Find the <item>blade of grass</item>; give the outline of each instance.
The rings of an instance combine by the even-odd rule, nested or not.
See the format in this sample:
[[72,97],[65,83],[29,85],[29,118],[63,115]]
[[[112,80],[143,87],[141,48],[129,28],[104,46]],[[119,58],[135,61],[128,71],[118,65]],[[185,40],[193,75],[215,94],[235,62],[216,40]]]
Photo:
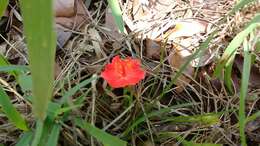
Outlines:
[[20,140],[19,138],[19,140],[15,146],[29,146],[31,141],[33,137],[33,132],[31,131],[30,131],[23,133],[22,137],[21,138]]
[[18,128],[22,130],[27,131],[28,129],[27,124],[26,126],[26,122],[25,120],[22,116],[15,108],[12,104],[9,97],[3,89],[1,85],[0,86],[0,104],[8,119]]
[[32,80],[31,75],[27,75],[24,74],[20,75],[17,81],[19,84],[21,88],[24,93],[32,90]]
[[30,67],[32,76],[33,92],[33,111],[35,115],[38,119],[44,120],[46,116],[46,112],[49,101],[52,95],[53,86],[54,78],[54,60],[55,56],[56,36],[53,30],[53,22],[54,18],[53,7],[53,0],[20,0],[21,5],[25,34],[29,51]]
[[[245,37],[247,37],[249,33],[253,31],[254,29],[260,25],[260,14],[259,14],[255,16],[245,28],[243,31],[236,35],[225,50],[224,54],[223,55],[219,61],[215,70],[214,73],[215,76],[220,77],[222,69],[232,63],[237,49],[243,41]],[[232,74],[229,72],[228,72],[228,73]]]
[[215,32],[212,32],[210,36],[200,45],[199,49],[196,50],[187,60],[181,67],[178,72],[174,75],[172,80],[171,80],[170,84],[169,84],[165,87],[160,95],[160,97],[161,99],[164,95],[165,94],[171,89],[172,85],[174,85],[178,78],[186,68],[192,60],[196,58],[199,54],[204,52],[208,47],[210,42],[214,37],[217,32],[218,31],[213,31]]
[[124,31],[124,24],[122,16],[122,14],[118,0],[107,0],[109,5],[111,8],[113,17],[115,18],[115,21],[118,27],[122,34]]
[[169,112],[174,109],[179,108],[180,108],[188,106],[193,106],[197,104],[194,103],[185,103],[187,104],[183,104],[175,105],[167,108],[159,109],[161,110],[151,112],[146,115],[146,118],[145,115],[143,115],[138,118],[129,126],[128,127],[124,132],[123,132],[121,137],[128,135],[128,133],[136,127],[143,122],[148,118],[149,118],[162,115],[163,114]]
[[[232,63],[228,65],[227,66],[225,70],[224,77],[225,85],[226,85],[229,92],[232,93],[233,93],[233,88],[232,75],[232,71],[233,63]],[[233,57],[235,57],[234,55]]]
[[205,143],[197,143],[192,141],[188,141],[184,139],[186,138],[184,136],[180,136],[179,132],[159,132],[158,135],[160,138],[175,138],[179,141],[178,142],[182,143],[183,146],[222,146],[222,144]]
[[57,145],[60,132],[61,126],[58,124],[54,124],[54,126],[53,126],[50,134],[49,137],[47,144],[47,146],[56,146]]
[[40,120],[37,120],[36,125],[36,129],[32,143],[32,145],[30,146],[38,146],[38,145],[40,142],[43,130],[44,124],[45,123]]
[[242,75],[242,79],[240,91],[240,96],[239,113],[239,121],[240,137],[242,146],[246,146],[247,144],[246,145],[245,128],[245,123],[246,119],[245,114],[245,99],[247,95],[248,85],[250,73],[251,65],[251,53],[249,51],[249,47],[246,39],[245,39],[243,44],[244,52],[244,59]]
[[7,0],[1,0],[0,3],[0,20],[3,15],[5,11],[9,1]]
[[11,72],[22,71],[20,72],[25,71],[29,71],[29,68],[27,66],[17,65],[4,65],[0,67],[0,72],[8,72],[9,73]]
[[170,117],[168,117],[164,120],[160,121],[162,122],[166,122],[181,123],[193,123],[205,125],[214,125],[219,123],[220,122],[219,117],[220,117],[220,113],[210,113],[201,115],[186,116]]
[[91,83],[92,81],[97,79],[99,77],[95,76],[92,76],[92,77],[83,81],[72,88],[64,94],[60,101],[60,103],[61,105],[65,103],[69,97],[73,95],[83,87]]
[[21,74],[21,71],[15,70],[8,71],[4,69],[8,69],[5,67],[10,66],[10,64],[1,53],[0,56],[0,73],[2,69],[4,72],[10,73],[9,74],[14,76],[16,79],[18,75]]
[[253,2],[258,1],[256,0],[239,0],[238,2],[232,9],[229,13],[228,15],[234,14],[233,13],[238,11],[242,8],[248,4],[252,3]]
[[83,129],[98,140],[104,144],[102,145],[111,146],[126,146],[127,144],[126,142],[120,139],[115,136],[113,136],[100,129],[95,127],[89,123],[86,122],[81,119],[77,118],[75,121],[76,125]]
[[218,144],[206,143],[197,143],[190,141],[184,141],[182,142],[183,146],[222,146],[222,144]]

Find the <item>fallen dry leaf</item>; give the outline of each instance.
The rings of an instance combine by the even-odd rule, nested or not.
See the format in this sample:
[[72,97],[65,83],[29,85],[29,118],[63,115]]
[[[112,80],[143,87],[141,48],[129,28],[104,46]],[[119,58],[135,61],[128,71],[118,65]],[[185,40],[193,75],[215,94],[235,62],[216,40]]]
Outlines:
[[[207,33],[210,27],[208,21],[197,18],[182,19],[176,20],[171,16],[184,17],[189,17],[193,16],[193,11],[191,10],[184,12],[178,12],[172,13],[172,11],[176,9],[182,1],[170,0],[134,0],[126,7],[131,10],[132,8],[131,15],[127,14],[123,14],[124,20],[126,24],[130,29],[132,31],[136,33],[135,37],[141,40],[144,38],[146,39],[145,44],[145,53],[148,58],[156,59],[160,58],[160,52],[161,44],[167,39],[167,43],[174,46],[169,53],[168,60],[174,71],[178,70],[182,66],[198,47],[203,38],[201,36]],[[193,75],[194,67],[204,66],[209,63],[214,59],[214,51],[208,50],[201,56],[193,60],[192,61],[184,72],[184,74],[191,76]],[[177,82],[177,86],[180,86],[179,91],[180,93],[186,85],[182,81],[189,83],[191,80],[184,75],[182,75]],[[195,1],[191,2],[195,4]]]
[[256,118],[255,120],[251,121],[246,124],[246,128],[245,129],[247,134],[250,139],[259,143],[260,143],[260,118]]
[[67,30],[62,26],[58,24],[56,24],[57,41],[57,44],[59,48],[62,48],[67,42],[70,38],[72,34],[72,32],[68,30]]
[[55,16],[58,17],[71,17],[75,15],[75,0],[55,0],[54,3]]
[[[216,18],[216,19],[220,17],[221,15],[221,13],[226,13],[224,12],[223,11],[223,10],[227,11],[227,8],[218,9],[220,8],[215,6],[220,4],[218,3],[222,3],[220,2],[222,1],[216,0],[190,0],[190,4],[193,8],[197,8],[200,9],[200,12],[204,17],[209,18]],[[230,2],[232,1],[228,1],[226,3]],[[223,3],[223,0],[222,2]]]
[[147,57],[156,59],[160,59],[160,53],[161,49],[160,49],[161,47],[160,42],[156,42],[156,41],[150,39],[146,39],[145,41],[146,45],[146,50],[145,48],[146,54]]
[[[172,67],[174,71],[178,71],[182,66],[182,65],[186,63],[187,59],[189,56],[184,57],[181,53],[185,54],[186,51],[182,51],[178,53],[177,52],[173,52],[169,55],[168,60],[169,63]],[[180,76],[177,81],[176,84],[179,87],[175,90],[179,93],[182,92],[185,86],[191,81],[190,78],[189,78],[185,76],[186,75],[193,76],[194,70],[194,68],[190,65],[189,64],[183,72],[183,74],[186,74]]]
[[165,38],[168,38],[169,41],[174,41],[176,38],[181,37],[190,37],[196,34],[202,33],[206,33],[207,27],[208,27],[208,23],[205,21],[193,19],[186,19],[188,20],[184,20],[176,22],[175,27],[172,29],[171,29],[164,34]]
[[87,18],[85,17],[87,17],[86,13],[87,9],[86,9],[82,0],[56,0],[55,3],[55,7],[56,17],[55,19],[56,25],[57,39],[59,48],[62,48],[67,42],[70,38],[72,34],[72,31],[69,31],[76,29],[81,26],[81,25]]
[[143,16],[145,16],[143,6],[142,1],[138,0],[133,0],[132,13],[134,20],[138,20],[142,19]]
[[[68,16],[56,17],[55,20],[56,24],[58,24],[62,25],[62,26],[67,28],[70,29],[78,28],[85,20],[87,20],[88,17],[87,13],[87,9],[86,9],[84,4],[82,0],[75,0],[74,5],[73,11],[74,9],[74,11],[72,16]],[[68,11],[70,11],[69,9]]]

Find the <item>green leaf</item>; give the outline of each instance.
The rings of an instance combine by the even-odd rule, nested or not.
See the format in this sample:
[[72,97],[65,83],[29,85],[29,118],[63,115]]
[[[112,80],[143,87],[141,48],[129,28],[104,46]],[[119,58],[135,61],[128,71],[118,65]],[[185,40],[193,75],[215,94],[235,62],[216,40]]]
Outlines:
[[33,132],[32,131],[28,131],[28,132],[23,133],[22,137],[21,137],[15,146],[30,146],[30,143],[33,137]]
[[61,105],[65,103],[69,97],[73,95],[83,87],[91,83],[92,81],[97,79],[97,76],[92,76],[92,77],[83,81],[75,86],[65,93],[61,99],[60,103]]
[[233,93],[233,89],[232,74],[232,70],[233,64],[232,63],[228,65],[227,66],[225,70],[224,79],[224,80],[228,90],[230,93]]
[[[250,32],[252,32],[255,28],[260,26],[260,13],[253,18],[243,31],[236,35],[232,41],[230,43],[227,48],[226,48],[224,53],[217,65],[216,70],[215,68],[214,75],[220,78],[222,69],[226,67],[232,63],[238,47],[239,47],[242,42],[243,42],[244,38],[246,38]],[[230,75],[229,75],[227,76],[232,76]],[[228,73],[230,73],[229,71]]]
[[33,90],[33,111],[37,119],[45,120],[47,108],[50,98],[52,97],[54,78],[54,64],[55,54],[56,40],[56,36],[53,29],[54,27],[54,23],[53,0],[20,0],[21,6],[22,14],[24,22],[24,31],[26,38],[29,51],[30,66],[32,78]]
[[31,75],[23,75],[25,74],[21,75],[18,77],[18,82],[23,92],[30,91],[32,90],[32,79]]
[[75,121],[76,125],[83,129],[98,140],[104,144],[102,145],[111,146],[126,146],[127,144],[126,142],[120,139],[115,136],[113,136],[98,128],[97,128],[94,126],[86,122],[81,119],[77,118]]
[[36,129],[32,143],[32,145],[30,146],[38,146],[39,142],[40,143],[43,131],[44,123],[43,121],[39,120],[37,120],[36,125]]
[[247,41],[248,40],[244,40],[243,46],[244,50],[244,59],[242,75],[242,79],[240,91],[240,97],[239,114],[239,124],[240,134],[242,146],[246,146],[247,144],[246,145],[245,128],[246,117],[245,114],[245,102],[247,94],[249,78],[250,74],[251,66],[251,53],[249,51],[249,47]]
[[15,65],[7,65],[5,66],[1,66],[0,68],[0,72],[4,72],[19,71],[29,71],[29,68],[27,66]]
[[124,23],[122,18],[122,14],[118,0],[108,0],[108,3],[111,8],[113,17],[114,17],[117,25],[119,29],[123,34],[124,30]]
[[198,49],[190,56],[189,57],[186,62],[182,65],[178,72],[174,75],[172,80],[171,80],[170,84],[169,84],[165,87],[160,95],[160,99],[164,95],[170,90],[172,86],[182,74],[183,72],[193,59],[194,59],[200,54],[204,53],[208,47],[209,45],[209,44],[214,37],[217,32],[218,31],[213,31],[215,32],[212,32],[208,38],[200,45],[199,49]]
[[[21,71],[17,71],[20,69],[16,70],[10,70],[10,63],[8,62],[2,54],[0,54],[0,72],[3,71],[1,72],[6,72],[12,75],[13,75],[16,79],[18,75],[21,74]],[[8,66],[9,68],[7,68]]]
[[54,124],[52,128],[51,132],[48,139],[47,146],[57,146],[59,136],[61,127],[59,124]]
[[182,142],[183,146],[223,146],[221,144],[217,144],[207,143],[197,143],[189,141],[184,141]]
[[133,123],[129,126],[128,127],[124,132],[122,135],[125,136],[136,127],[140,124],[142,123],[148,118],[159,116],[165,113],[172,111],[172,109],[174,109],[188,106],[192,106],[196,104],[197,103],[185,103],[187,104],[182,104],[176,105],[166,108],[161,109],[157,111],[153,111],[149,113],[145,116],[146,115],[142,115],[133,122],[135,123]]
[[163,133],[158,133],[162,138],[162,136],[165,137],[172,138],[176,138],[180,144],[181,142],[183,146],[222,146],[222,144],[205,143],[197,143],[193,141],[189,141],[185,140],[185,137],[179,136],[181,135],[177,132],[161,132]]
[[182,123],[193,123],[207,125],[214,125],[219,123],[220,122],[219,117],[221,115],[213,113],[209,113],[207,114],[200,115],[188,116],[183,116],[173,117],[169,117],[163,122],[167,122]]
[[48,118],[52,121],[54,121],[57,115],[57,114],[61,107],[61,105],[55,102],[50,102],[48,106],[47,113]]
[[252,3],[253,2],[258,1],[256,0],[238,0],[238,2],[232,9],[229,13],[229,15],[233,13],[238,11],[238,10],[242,8],[248,4]]
[[1,85],[0,88],[0,105],[2,106],[3,110],[10,121],[18,128],[22,130],[27,131],[28,129],[27,124],[26,126],[26,122],[22,116],[15,108],[12,104],[8,96],[4,90],[3,89]]
[[3,15],[5,11],[9,1],[7,0],[0,0],[0,20]]

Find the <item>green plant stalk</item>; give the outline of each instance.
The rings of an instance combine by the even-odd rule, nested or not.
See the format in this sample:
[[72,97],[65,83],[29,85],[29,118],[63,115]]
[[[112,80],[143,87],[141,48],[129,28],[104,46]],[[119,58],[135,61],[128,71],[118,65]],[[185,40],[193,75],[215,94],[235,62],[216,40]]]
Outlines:
[[21,7],[26,38],[29,51],[30,67],[32,76],[32,80],[33,88],[32,86],[33,96],[33,111],[37,119],[44,120],[46,116],[46,112],[50,98],[52,97],[54,77],[54,62],[55,56],[56,36],[53,30],[54,25],[53,24],[54,17],[52,3],[53,5],[53,0],[20,0]]
[[247,144],[246,145],[245,128],[245,124],[246,120],[245,113],[245,102],[247,94],[249,78],[250,74],[251,64],[251,55],[249,51],[249,46],[248,48],[247,40],[244,40],[244,55],[245,53],[244,59],[242,75],[242,80],[240,92],[240,97],[239,114],[239,125],[241,141],[242,146],[246,146]]

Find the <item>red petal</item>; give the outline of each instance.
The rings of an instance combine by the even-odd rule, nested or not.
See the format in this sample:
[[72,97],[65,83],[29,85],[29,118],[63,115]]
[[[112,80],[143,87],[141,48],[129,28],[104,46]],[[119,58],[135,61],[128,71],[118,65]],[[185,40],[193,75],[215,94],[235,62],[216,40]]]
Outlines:
[[144,79],[145,75],[145,71],[142,70],[140,66],[140,61],[136,59],[128,58],[124,60],[121,60],[119,56],[115,56],[112,60],[112,63],[108,64],[105,66],[105,70],[101,73],[101,75],[108,83],[111,87],[116,88],[124,87],[129,85],[133,85],[137,84],[140,80]]

